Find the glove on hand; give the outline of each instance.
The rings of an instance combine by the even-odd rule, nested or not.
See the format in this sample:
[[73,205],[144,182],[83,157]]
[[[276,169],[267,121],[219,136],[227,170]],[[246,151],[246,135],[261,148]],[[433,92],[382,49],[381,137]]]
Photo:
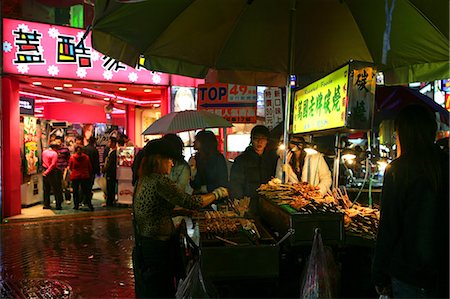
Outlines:
[[218,198],[219,199],[228,197],[228,190],[224,187],[219,187],[212,191],[212,192],[215,196],[217,201]]

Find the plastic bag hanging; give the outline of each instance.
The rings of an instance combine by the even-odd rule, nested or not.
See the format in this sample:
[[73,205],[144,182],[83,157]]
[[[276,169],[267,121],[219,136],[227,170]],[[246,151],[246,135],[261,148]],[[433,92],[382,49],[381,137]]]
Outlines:
[[312,299],[321,298],[332,298],[332,285],[325,252],[321,237],[320,230],[316,228],[311,251],[303,283],[301,289],[300,298],[308,298]]

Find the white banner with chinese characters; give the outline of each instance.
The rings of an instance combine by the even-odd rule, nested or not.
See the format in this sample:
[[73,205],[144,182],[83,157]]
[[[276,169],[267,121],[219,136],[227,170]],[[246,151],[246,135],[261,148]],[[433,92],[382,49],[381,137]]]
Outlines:
[[198,99],[197,110],[207,110],[223,117],[233,123],[256,123],[256,105],[257,101],[256,86],[249,86],[233,84],[215,83],[217,84],[204,84],[198,86]]
[[270,129],[272,129],[281,122],[283,121],[282,97],[282,93],[281,88],[275,87],[269,87],[264,92],[265,116],[265,125]]

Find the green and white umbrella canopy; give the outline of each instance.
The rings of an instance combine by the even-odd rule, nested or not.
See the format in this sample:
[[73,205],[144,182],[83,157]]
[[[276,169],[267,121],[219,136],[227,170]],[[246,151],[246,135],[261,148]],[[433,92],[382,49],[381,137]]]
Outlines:
[[386,83],[390,85],[419,81],[428,81],[450,77],[449,52],[449,2],[445,0],[216,0],[150,0],[133,3],[122,3],[106,0],[96,0],[92,39],[95,49],[131,66],[135,65],[140,55],[146,57],[146,66],[152,70],[203,78],[211,69],[217,72],[218,81],[254,85],[285,86],[290,69],[303,82],[309,82],[352,60],[373,62],[379,70],[384,70]]
[[158,135],[172,133],[176,133],[200,129],[213,128],[219,128],[232,127],[232,124],[227,120],[222,117],[204,110],[185,110],[187,111],[173,112],[166,115],[157,120],[146,129],[144,131],[141,135]]

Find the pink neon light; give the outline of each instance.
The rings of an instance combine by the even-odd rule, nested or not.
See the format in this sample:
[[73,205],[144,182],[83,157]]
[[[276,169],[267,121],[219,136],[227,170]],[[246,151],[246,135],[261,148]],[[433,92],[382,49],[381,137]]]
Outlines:
[[124,114],[126,113],[125,110],[121,109],[113,108],[112,114]]
[[112,98],[116,98],[122,100],[131,102],[142,105],[147,104],[151,104],[158,103],[159,105],[160,101],[159,100],[153,101],[142,101],[129,98],[121,96],[117,96],[113,94],[108,93],[87,88],[83,88],[83,91],[94,94]]
[[61,102],[66,102],[66,100],[61,98],[55,97],[39,94],[22,91],[19,91],[19,94],[26,95],[38,98],[44,98],[49,100],[40,100],[36,99],[35,102],[38,103],[42,103]]
[[[84,48],[75,49],[85,32],[84,30],[74,28],[3,18],[3,69],[5,73],[71,79],[136,84],[169,85],[169,75],[157,72],[152,72],[142,68],[136,69],[114,60],[92,49],[90,33],[84,41]],[[20,33],[31,33],[37,38],[32,40],[20,40],[20,36],[28,36]],[[32,46],[32,51],[23,51],[23,44]],[[58,53],[59,46],[63,46],[60,50],[64,53]],[[22,50],[20,44],[22,41]]]

